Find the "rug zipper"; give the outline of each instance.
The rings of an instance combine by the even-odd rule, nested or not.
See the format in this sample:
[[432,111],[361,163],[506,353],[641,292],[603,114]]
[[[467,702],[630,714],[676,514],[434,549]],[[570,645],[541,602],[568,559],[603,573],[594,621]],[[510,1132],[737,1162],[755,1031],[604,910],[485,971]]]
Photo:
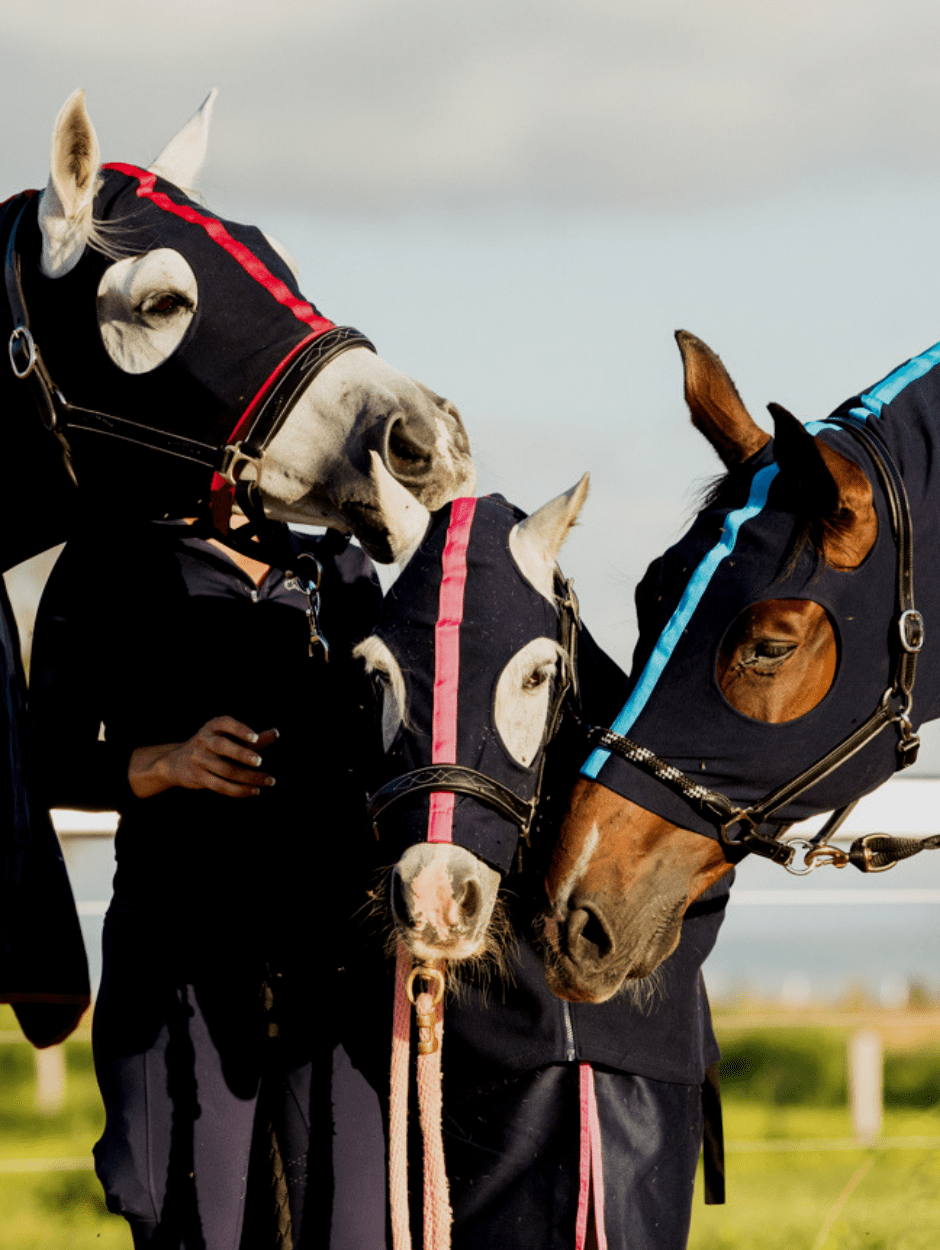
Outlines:
[[566,1001],[561,1002],[563,1014],[566,1045],[566,1062],[574,1062],[577,1054],[573,1027],[573,1023],[570,1011],[570,1004]]

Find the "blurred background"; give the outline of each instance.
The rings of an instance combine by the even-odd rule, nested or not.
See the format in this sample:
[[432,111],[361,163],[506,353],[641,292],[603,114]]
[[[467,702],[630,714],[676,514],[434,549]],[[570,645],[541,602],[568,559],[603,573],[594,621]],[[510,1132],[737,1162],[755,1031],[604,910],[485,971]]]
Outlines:
[[[698,492],[720,465],[686,420],[674,329],[691,329],[722,355],[756,420],[773,399],[806,420],[822,416],[940,337],[940,8],[926,0],[790,0],[773,6],[746,0],[368,0],[95,0],[0,0],[1,196],[45,183],[52,121],[74,87],[84,86],[105,159],[149,163],[214,85],[220,89],[202,192],[213,209],[264,226],[299,258],[302,290],[330,318],[362,328],[386,358],[458,403],[474,443],[481,492],[497,490],[531,510],[590,470],[593,492],[562,558],[593,633],[626,666],[634,643],[632,588],[650,560],[683,531]],[[719,945],[705,968],[743,1108],[738,1138],[855,1140],[850,1122],[785,1124],[784,1106],[847,1116],[847,1043],[859,1028],[874,1028],[891,1055],[918,1056],[897,1070],[928,1073],[907,1095],[886,1075],[886,1109],[936,1104],[940,1063],[940,856],[925,855],[880,877],[824,871],[799,880],[768,864],[743,865]],[[753,1198],[765,1183],[746,1168],[783,1168],[810,1223],[791,1229],[776,1202],[772,1229],[747,1226],[742,1206],[706,1212],[696,1225],[694,1246],[764,1245],[934,1247],[940,1244],[936,1151],[914,1146],[860,1154],[856,1145],[799,1183],[804,1156],[745,1155],[735,1182]],[[917,770],[858,811],[855,826],[924,833],[940,828],[940,734],[929,730]],[[112,870],[108,829],[61,818],[93,964]],[[43,557],[6,575],[28,649],[31,617],[50,559]],[[9,1023],[0,1055],[0,1078],[32,1099],[33,1062]],[[29,1109],[23,1137],[0,1138],[0,1162],[52,1156],[50,1119],[39,1133]],[[830,1221],[844,1190],[863,1166],[924,1178],[920,1190],[880,1182],[878,1203],[864,1206],[870,1180],[859,1180]],[[58,1210],[97,1212],[79,1168],[45,1200]],[[934,1119],[882,1130],[881,1139],[927,1140],[940,1134]],[[9,1168],[12,1187],[8,1219],[22,1207],[25,1179]],[[795,1096],[785,1073],[811,1072]],[[760,1062],[741,1040],[763,1037]],[[78,1223],[62,1244],[80,1246]],[[25,1230],[9,1246],[32,1245]]]

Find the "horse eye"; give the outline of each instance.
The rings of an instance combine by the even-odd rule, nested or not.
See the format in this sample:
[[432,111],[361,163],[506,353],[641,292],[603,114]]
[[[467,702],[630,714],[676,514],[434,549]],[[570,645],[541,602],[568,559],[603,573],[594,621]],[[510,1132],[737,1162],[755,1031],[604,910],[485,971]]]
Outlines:
[[529,673],[524,679],[522,685],[523,690],[530,692],[534,692],[543,686],[549,679],[553,670],[552,666],[547,666],[543,665]]
[[757,643],[755,650],[757,658],[779,660],[785,658],[795,650],[795,645],[780,641],[762,640]]
[[152,315],[164,317],[175,312],[179,309],[187,309],[192,307],[191,303],[183,296],[174,292],[164,291],[148,296],[138,307],[138,313],[145,316]]
[[785,660],[797,650],[796,644],[784,641],[769,639],[758,639],[744,649],[744,653],[739,657],[738,664],[740,668],[753,670],[756,674],[770,675],[776,673]]

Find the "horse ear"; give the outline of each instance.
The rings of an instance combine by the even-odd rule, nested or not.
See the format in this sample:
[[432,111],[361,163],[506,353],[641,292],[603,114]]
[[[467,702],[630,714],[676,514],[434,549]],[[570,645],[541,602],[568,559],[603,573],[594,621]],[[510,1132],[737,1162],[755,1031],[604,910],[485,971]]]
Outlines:
[[574,487],[549,502],[513,527],[509,539],[510,551],[519,569],[531,584],[545,597],[553,602],[554,574],[557,557],[570,530],[575,523],[588,494],[590,475],[586,473]]
[[197,111],[169,143],[149,167],[149,171],[188,192],[195,186],[206,155],[209,126],[217,91],[214,87]]
[[92,233],[92,209],[97,186],[97,172],[100,161],[98,141],[85,106],[84,90],[78,89],[68,99],[58,114],[53,131],[50,177],[40,201],[38,213],[43,242],[42,246],[41,269],[47,277],[56,278],[66,275],[78,262]]
[[820,523],[822,555],[831,566],[845,569],[857,567],[869,552],[877,534],[877,519],[870,480],[859,466],[807,431],[801,422],[780,405],[772,403],[768,407],[774,421],[774,457],[789,485],[794,490],[806,514]]
[[749,458],[769,441],[770,436],[755,423],[747,411],[731,378],[720,359],[703,341],[687,331],[679,330],[674,334],[682,356],[685,380],[685,395],[693,424],[708,440],[729,469]]

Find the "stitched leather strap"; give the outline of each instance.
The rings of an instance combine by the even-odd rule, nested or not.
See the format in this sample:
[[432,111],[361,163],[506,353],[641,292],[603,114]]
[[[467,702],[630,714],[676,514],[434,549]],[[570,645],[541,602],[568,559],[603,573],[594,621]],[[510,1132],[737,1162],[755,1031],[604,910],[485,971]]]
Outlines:
[[520,830],[527,834],[533,818],[535,803],[521,799],[500,782],[471,768],[459,765],[429,765],[395,777],[367,799],[367,812],[375,827],[379,816],[393,803],[403,799],[437,791],[444,791],[467,795],[494,809],[519,826]]

